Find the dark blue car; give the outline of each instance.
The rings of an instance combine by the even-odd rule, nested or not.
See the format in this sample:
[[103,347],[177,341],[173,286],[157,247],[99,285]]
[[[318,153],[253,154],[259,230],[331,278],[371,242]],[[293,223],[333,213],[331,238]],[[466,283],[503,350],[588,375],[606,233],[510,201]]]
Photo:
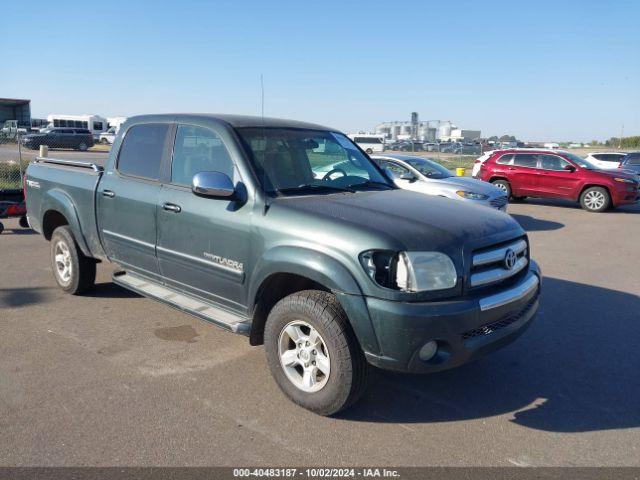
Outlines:
[[631,152],[626,155],[621,161],[620,166],[621,169],[636,173],[638,175],[640,175],[640,152]]

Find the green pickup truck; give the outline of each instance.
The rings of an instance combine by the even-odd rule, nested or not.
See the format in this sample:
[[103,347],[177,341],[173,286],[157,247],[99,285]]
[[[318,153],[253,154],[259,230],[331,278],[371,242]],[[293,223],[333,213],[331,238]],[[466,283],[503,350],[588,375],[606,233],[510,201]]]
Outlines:
[[401,372],[430,373],[461,365],[513,341],[531,322],[537,310],[541,277],[537,264],[530,259],[529,239],[518,223],[505,213],[397,188],[390,177],[345,135],[333,129],[307,123],[248,116],[175,114],[131,117],[120,129],[105,167],[90,163],[39,158],[26,171],[26,193],[29,224],[51,242],[51,267],[58,285],[69,294],[80,294],[94,285],[97,262],[110,261],[120,266],[112,278],[117,284],[236,333],[247,335],[251,345],[264,344],[271,373],[284,393],[301,406],[327,416],[352,405],[364,392],[372,366]]

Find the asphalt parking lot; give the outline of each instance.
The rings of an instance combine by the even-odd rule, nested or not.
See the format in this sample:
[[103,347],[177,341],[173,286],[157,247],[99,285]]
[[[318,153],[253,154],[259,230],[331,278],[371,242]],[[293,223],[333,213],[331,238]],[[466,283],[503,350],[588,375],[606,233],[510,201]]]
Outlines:
[[638,380],[640,325],[640,204],[601,214],[589,214],[570,204],[542,200],[510,205],[510,211],[530,234],[533,255],[541,265],[545,277],[540,312],[534,324],[516,343],[476,363],[429,377],[380,373],[361,403],[336,418],[322,418],[293,405],[282,395],[269,375],[262,348],[249,346],[246,338],[225,332],[192,317],[110,284],[111,266],[99,265],[97,289],[83,297],[70,297],[56,288],[49,265],[48,243],[39,236],[18,227],[16,220],[3,221],[7,229],[0,237],[0,464],[5,466],[112,465],[313,465],[588,466],[640,466],[640,384]]

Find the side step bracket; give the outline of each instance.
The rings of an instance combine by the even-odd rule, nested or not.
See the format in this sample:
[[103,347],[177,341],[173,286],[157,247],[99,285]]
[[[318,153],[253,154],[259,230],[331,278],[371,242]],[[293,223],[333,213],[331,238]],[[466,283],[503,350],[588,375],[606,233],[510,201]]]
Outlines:
[[156,300],[233,332],[249,336],[251,322],[249,318],[235,314],[199,299],[181,293],[176,290],[143,277],[127,272],[122,271],[114,273],[113,282],[127,289]]

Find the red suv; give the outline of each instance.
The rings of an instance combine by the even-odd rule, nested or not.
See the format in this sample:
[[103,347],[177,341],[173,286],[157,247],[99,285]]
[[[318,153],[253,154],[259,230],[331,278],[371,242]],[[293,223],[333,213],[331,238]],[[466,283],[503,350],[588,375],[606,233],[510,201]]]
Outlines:
[[601,212],[608,208],[637,202],[640,198],[638,189],[639,185],[638,180],[633,175],[617,170],[602,170],[577,155],[562,151],[551,151],[524,149],[497,150],[480,168],[479,178],[493,184],[504,191],[515,200],[527,197],[558,198],[578,201],[586,211]]

